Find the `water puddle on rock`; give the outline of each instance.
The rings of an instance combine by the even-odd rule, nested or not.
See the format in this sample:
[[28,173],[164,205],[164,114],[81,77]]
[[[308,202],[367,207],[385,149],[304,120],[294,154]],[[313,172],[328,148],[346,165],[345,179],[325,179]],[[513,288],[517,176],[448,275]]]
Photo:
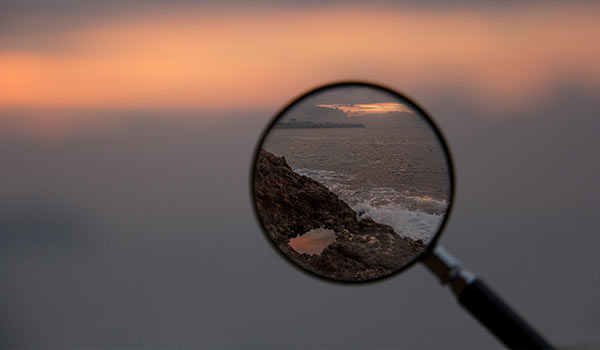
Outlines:
[[327,246],[336,240],[335,233],[333,230],[321,228],[313,229],[300,236],[290,239],[289,244],[293,249],[299,253],[314,254],[320,255]]

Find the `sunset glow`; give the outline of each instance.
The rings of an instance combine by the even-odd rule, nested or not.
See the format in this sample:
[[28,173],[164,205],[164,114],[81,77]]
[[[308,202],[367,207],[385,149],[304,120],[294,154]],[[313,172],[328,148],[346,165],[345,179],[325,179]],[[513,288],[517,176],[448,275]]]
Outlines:
[[[421,9],[390,6],[378,9],[363,6],[335,7],[322,6],[318,8],[230,11],[217,9],[132,14],[125,17],[99,18],[87,25],[76,26],[65,31],[40,31],[24,33],[2,32],[0,38],[0,108],[95,109],[119,108],[233,110],[262,109],[275,110],[291,98],[315,86],[332,81],[357,79],[381,83],[412,95],[417,93],[421,96],[450,90],[487,108],[521,104],[545,94],[563,80],[596,89],[600,87],[600,25],[597,8],[522,7],[517,11],[499,12],[490,17],[486,9]],[[386,106],[339,107],[351,113],[360,113],[364,110],[383,112]]]
[[361,104],[321,104],[316,106],[322,107],[341,110],[349,117],[359,116],[363,116],[369,114],[383,114],[393,112],[402,112],[413,113],[413,111],[403,104],[390,102],[383,103]]

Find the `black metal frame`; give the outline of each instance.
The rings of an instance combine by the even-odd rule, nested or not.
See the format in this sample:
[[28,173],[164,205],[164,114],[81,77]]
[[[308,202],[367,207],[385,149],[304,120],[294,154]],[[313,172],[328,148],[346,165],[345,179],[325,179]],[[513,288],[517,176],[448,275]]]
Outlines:
[[[451,212],[455,195],[455,180],[454,165],[450,150],[443,135],[437,125],[427,112],[412,99],[403,94],[392,89],[375,83],[363,81],[341,81],[326,84],[306,92],[298,96],[289,102],[281,109],[276,113],[262,133],[255,148],[254,153],[250,167],[250,178],[251,200],[255,216],[259,223],[265,237],[277,252],[289,263],[299,270],[312,276],[328,282],[347,285],[355,285],[385,280],[402,272],[431,254],[445,227]],[[419,113],[428,124],[436,136],[442,148],[447,160],[450,184],[450,195],[448,207],[443,219],[435,235],[428,244],[424,251],[409,262],[397,270],[387,275],[372,279],[361,281],[344,281],[326,277],[301,267],[279,249],[264,231],[264,227],[256,206],[254,182],[255,180],[255,170],[258,153],[264,142],[266,137],[273,127],[275,123],[291,109],[303,100],[329,89],[339,87],[366,87],[381,91],[392,95],[405,103],[412,109]]]

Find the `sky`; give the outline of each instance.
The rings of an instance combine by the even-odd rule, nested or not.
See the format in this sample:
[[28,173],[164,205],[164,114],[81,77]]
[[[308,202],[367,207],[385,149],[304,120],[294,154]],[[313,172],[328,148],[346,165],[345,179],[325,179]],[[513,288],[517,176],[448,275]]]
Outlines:
[[564,81],[596,90],[600,84],[598,7],[586,4],[534,3],[505,6],[475,5],[467,1],[454,6],[378,3],[372,5],[356,2],[346,5],[335,2],[294,6],[290,3],[257,5],[176,3],[172,7],[133,1],[122,4],[90,2],[88,6],[70,1],[57,2],[56,7],[31,0],[23,2],[4,2],[0,38],[0,109],[42,108],[84,108],[237,109],[270,109],[316,85],[331,81],[354,79],[376,81],[412,94],[427,95],[455,89],[483,107],[498,108],[523,104],[542,97]]
[[413,113],[406,101],[406,96],[403,97],[381,88],[376,88],[367,85],[353,84],[347,85],[334,85],[326,88],[315,93],[311,93],[303,99],[301,104],[311,108],[316,107],[338,110],[342,112],[349,117],[354,117],[395,112],[402,112]]
[[278,256],[261,232],[250,204],[249,177],[253,154],[262,130],[282,106],[319,84],[354,79],[379,83],[407,94],[426,109],[444,133],[453,155],[457,178],[454,208],[440,242],[482,278],[556,345],[573,348],[600,347],[600,278],[597,253],[600,182],[600,97],[600,7],[593,2],[521,1],[397,2],[260,2],[251,6],[244,2],[144,1],[21,0],[0,3],[0,201],[0,347],[154,347],[229,348],[501,348],[500,344],[467,314],[425,268],[419,265],[383,282],[356,287],[326,283],[299,272]]
[[290,106],[281,116],[280,122],[288,122],[292,119],[299,121],[304,121],[338,123],[360,123],[367,127],[383,128],[405,126],[409,125],[430,128],[423,118],[410,107],[411,102],[407,101],[405,96],[401,96],[382,88],[376,88],[370,85],[358,84],[340,84],[326,87],[315,92],[311,91],[292,102]]

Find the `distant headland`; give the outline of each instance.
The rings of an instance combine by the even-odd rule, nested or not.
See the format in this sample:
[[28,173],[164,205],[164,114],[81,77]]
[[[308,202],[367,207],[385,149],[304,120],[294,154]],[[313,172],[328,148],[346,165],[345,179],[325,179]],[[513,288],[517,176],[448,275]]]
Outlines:
[[341,123],[323,122],[303,121],[299,121],[293,118],[288,122],[278,122],[272,127],[275,129],[300,129],[323,128],[364,128],[366,125],[359,123]]

